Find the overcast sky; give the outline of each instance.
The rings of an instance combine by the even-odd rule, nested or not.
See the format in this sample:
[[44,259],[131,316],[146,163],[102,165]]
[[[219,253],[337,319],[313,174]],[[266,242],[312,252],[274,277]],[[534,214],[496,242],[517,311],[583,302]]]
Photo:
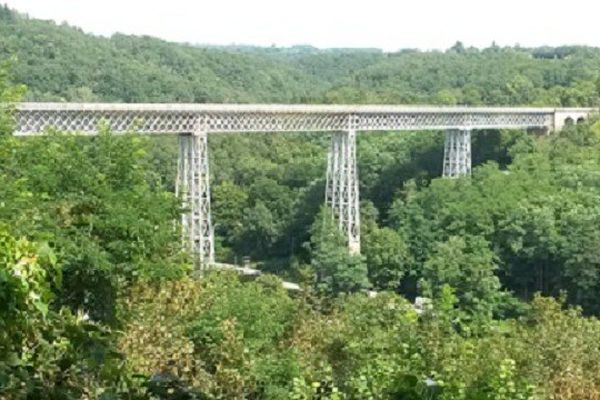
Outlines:
[[315,0],[148,0],[142,1],[120,0],[0,0],[13,8],[37,18],[50,19],[78,26],[89,32],[106,35],[118,32],[130,34],[146,34],[173,41],[203,44],[243,44],[288,46],[296,44],[308,44],[318,47],[375,47],[390,51],[402,48],[446,49],[458,40],[472,46],[487,47],[494,41],[500,45],[538,46],[543,45],[584,44],[600,46],[600,0]]

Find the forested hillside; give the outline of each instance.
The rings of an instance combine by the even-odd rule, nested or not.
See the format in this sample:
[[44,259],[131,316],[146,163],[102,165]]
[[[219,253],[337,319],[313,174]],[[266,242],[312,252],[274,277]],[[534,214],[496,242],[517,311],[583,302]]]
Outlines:
[[387,103],[563,105],[599,105],[600,71],[600,49],[579,47],[525,49],[512,47],[501,48],[493,44],[485,49],[466,48],[459,42],[446,52],[432,51],[403,50],[393,53],[385,53],[376,49],[335,49],[321,50],[306,46],[287,48],[262,48],[246,46],[206,47],[170,43],[151,37],[140,37],[117,34],[109,38],[90,36],[78,28],[28,18],[3,7],[0,11],[0,58],[16,57],[15,79],[29,87],[26,99],[35,100],[154,102],[246,102]]
[[[358,135],[361,212],[362,256],[351,256],[327,209],[323,209],[327,134],[210,135],[209,141],[213,217],[215,221],[217,260],[236,263],[245,257],[267,274],[248,282],[233,274],[213,272],[197,280],[190,255],[181,251],[178,221],[181,207],[173,192],[177,152],[176,138],[113,134],[104,128],[97,137],[75,136],[53,131],[36,138],[12,138],[12,106],[21,101],[413,103],[572,106],[600,106],[600,49],[577,47],[527,49],[491,47],[481,50],[457,44],[445,52],[405,50],[390,54],[374,49],[261,48],[246,46],[204,47],[171,43],[154,38],[117,35],[107,38],[91,36],[76,28],[28,18],[0,5],[0,399],[294,399],[579,400],[600,399],[600,179],[600,121],[597,116],[544,137],[521,131],[473,131],[473,175],[458,179],[441,179],[444,132],[384,132]],[[289,293],[281,287],[281,277],[300,283],[302,291]],[[428,299],[420,309],[412,306],[416,296]]]

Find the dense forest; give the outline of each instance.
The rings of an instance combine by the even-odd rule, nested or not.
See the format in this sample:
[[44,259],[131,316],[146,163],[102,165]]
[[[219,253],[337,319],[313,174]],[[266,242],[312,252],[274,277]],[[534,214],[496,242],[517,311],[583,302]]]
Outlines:
[[[597,117],[541,137],[521,130],[473,132],[473,175],[458,179],[440,179],[444,132],[387,132],[362,134],[357,138],[361,197],[362,255],[352,257],[323,205],[328,136],[321,134],[213,135],[209,137],[213,212],[219,261],[237,263],[246,257],[265,274],[251,281],[231,273],[214,271],[197,279],[190,255],[181,251],[178,222],[182,207],[173,192],[178,147],[174,138],[115,135],[105,129],[92,138],[51,131],[42,138],[12,137],[12,109],[19,101],[403,103],[580,106],[600,106],[600,48],[579,47],[539,48],[497,47],[478,49],[458,44],[445,51],[404,50],[392,53],[371,49],[262,48],[246,46],[212,47],[170,43],[155,38],[118,35],[107,38],[88,35],[78,28],[32,19],[0,5],[0,399],[400,399],[477,400],[600,399],[600,153],[600,121]],[[302,291],[288,293],[281,285],[281,278],[300,283]],[[413,306],[416,297],[427,299],[421,308]]]
[[386,53],[376,49],[318,49],[307,46],[287,48],[263,48],[246,46],[207,47],[171,43],[150,37],[139,37],[116,34],[109,38],[87,35],[82,30],[65,24],[58,26],[51,22],[31,19],[0,6],[0,58],[16,57],[14,78],[29,87],[25,100],[58,101],[190,102],[353,103],[422,103],[433,104],[552,105],[561,106],[598,105],[600,49],[584,47],[541,48],[529,49],[492,45],[482,50],[466,47],[459,42],[445,52],[435,51],[402,50],[394,53]]

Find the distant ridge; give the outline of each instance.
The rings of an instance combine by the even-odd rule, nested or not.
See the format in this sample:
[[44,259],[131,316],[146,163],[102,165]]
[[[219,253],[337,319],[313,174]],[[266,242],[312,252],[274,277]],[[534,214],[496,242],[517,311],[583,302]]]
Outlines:
[[264,47],[236,44],[227,46],[171,43],[154,37],[117,34],[107,37],[91,35],[76,27],[31,18],[0,5],[0,60],[16,58],[14,69],[15,80],[28,86],[27,101],[238,103],[286,103],[493,105],[553,106],[559,107],[596,106],[600,103],[600,48],[578,46],[528,48],[492,46],[482,49],[468,47],[459,42],[446,51],[424,51],[405,49],[390,53],[377,49],[320,49],[306,44],[287,47]]

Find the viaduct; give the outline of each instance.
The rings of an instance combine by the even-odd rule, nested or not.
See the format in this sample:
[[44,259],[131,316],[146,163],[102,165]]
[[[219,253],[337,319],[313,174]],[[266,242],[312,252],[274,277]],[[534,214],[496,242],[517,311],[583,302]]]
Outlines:
[[182,216],[182,233],[187,250],[196,255],[200,266],[214,264],[214,238],[211,214],[208,151],[208,135],[215,134],[265,132],[322,132],[331,134],[331,144],[327,157],[325,202],[332,210],[340,229],[347,239],[349,253],[360,254],[360,221],[358,175],[356,156],[356,135],[360,132],[416,130],[445,130],[443,177],[453,178],[468,175],[471,171],[471,131],[481,129],[534,129],[546,132],[558,131],[566,124],[583,121],[596,110],[589,108],[534,108],[399,106],[317,105],[172,104],[35,103],[23,103],[16,106],[16,136],[43,135],[49,128],[85,135],[95,135],[100,124],[106,124],[114,133],[165,134],[179,135],[179,149],[176,193],[182,200],[185,212]]

